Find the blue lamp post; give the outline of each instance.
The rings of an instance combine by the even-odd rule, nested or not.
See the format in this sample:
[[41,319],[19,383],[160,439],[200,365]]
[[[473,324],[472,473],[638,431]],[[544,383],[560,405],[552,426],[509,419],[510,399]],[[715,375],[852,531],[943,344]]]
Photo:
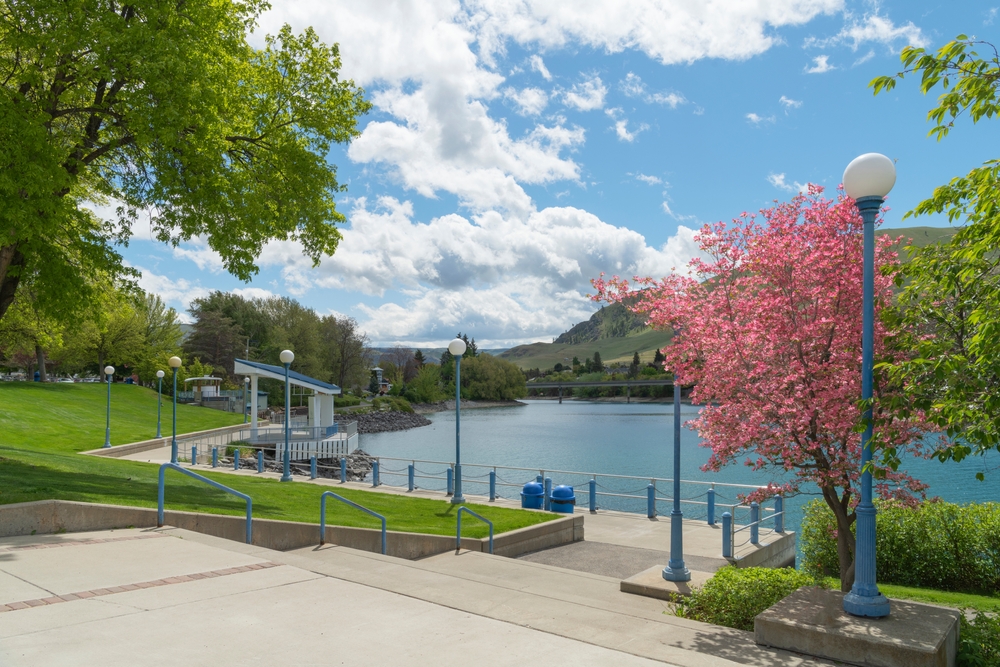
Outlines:
[[670,515],[671,525],[670,558],[668,564],[662,571],[663,578],[668,581],[681,582],[691,581],[691,574],[685,564],[683,557],[683,516],[680,504],[680,479],[681,475],[680,458],[681,420],[681,386],[675,372],[673,387],[673,447],[674,451],[673,482],[673,508]]
[[111,390],[111,384],[115,368],[109,365],[104,368],[104,372],[106,376],[107,386],[107,408],[106,431],[106,438],[103,447],[107,448],[111,447],[110,438],[110,412]]
[[[854,199],[863,220],[863,323],[862,356],[862,400],[871,400],[873,390],[874,288],[874,221],[886,195],[893,187],[896,178],[894,162],[882,154],[869,153],[860,156],[849,164],[844,173],[843,182],[846,194]],[[855,560],[855,579],[852,589],[843,599],[843,608],[847,613],[857,616],[879,618],[890,614],[889,600],[879,592],[876,582],[876,510],[872,501],[872,474],[867,468],[872,458],[872,412],[869,407],[865,413],[866,426],[862,438],[862,456],[861,497],[856,512],[857,518]]]
[[249,377],[245,377],[244,380],[243,405],[244,419],[244,424],[248,423],[249,405],[247,402],[247,397],[249,389],[249,385],[251,381]]
[[462,480],[460,452],[460,402],[461,398],[460,385],[460,362],[468,346],[461,338],[457,338],[449,343],[448,349],[455,359],[456,414],[456,447],[454,493],[451,499],[452,505],[466,502],[462,492]]
[[176,418],[177,412],[177,374],[178,368],[182,365],[182,361],[178,356],[173,356],[167,361],[172,370],[173,381],[172,404],[173,402],[172,421],[171,463],[176,464],[178,456],[176,436],[177,426],[177,422]]
[[290,350],[285,350],[280,353],[279,357],[285,369],[285,410],[284,414],[285,428],[285,441],[284,452],[283,473],[280,481],[285,482],[293,481],[290,472],[290,399],[289,370],[290,364],[294,359],[294,353]]
[[161,399],[162,395],[162,380],[165,374],[163,370],[157,370],[156,375],[158,381],[157,424],[156,438],[161,438],[161,411],[162,401]]

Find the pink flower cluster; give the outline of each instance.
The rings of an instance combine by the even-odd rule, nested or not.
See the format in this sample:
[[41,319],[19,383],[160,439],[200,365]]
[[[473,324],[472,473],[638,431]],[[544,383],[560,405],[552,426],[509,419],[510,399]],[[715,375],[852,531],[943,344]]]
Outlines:
[[[704,406],[689,426],[697,430],[713,453],[703,469],[715,471],[739,458],[754,469],[787,470],[782,482],[750,499],[760,499],[778,492],[793,493],[809,481],[845,500],[855,497],[860,470],[862,299],[862,220],[852,200],[840,193],[835,201],[823,199],[821,187],[810,186],[809,193],[760,211],[759,216],[744,213],[729,224],[706,225],[696,237],[706,259],[694,259],[690,265],[694,278],[672,275],[662,279],[635,278],[633,284],[618,277],[594,279],[597,300],[620,301],[648,317],[649,325],[675,332],[671,343],[663,349],[666,370],[675,372],[684,385],[694,385],[691,400]],[[877,314],[891,299],[897,264],[893,238],[879,236],[875,252],[875,359],[886,360],[885,329]],[[876,403],[877,439],[881,446],[920,453],[920,438],[932,428],[921,419],[901,421],[879,411]],[[905,499],[927,487],[904,473],[879,464],[876,455],[875,476],[880,494]]]

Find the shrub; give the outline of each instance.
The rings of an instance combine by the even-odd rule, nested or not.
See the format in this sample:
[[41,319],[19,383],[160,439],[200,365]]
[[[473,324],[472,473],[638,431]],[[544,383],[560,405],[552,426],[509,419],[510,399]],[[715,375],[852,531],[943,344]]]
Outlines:
[[348,394],[342,394],[334,397],[334,401],[335,407],[350,407],[359,405],[361,403],[361,399],[355,396]]
[[[927,501],[913,508],[886,501],[878,502],[876,542],[878,580],[887,583],[965,592],[990,594],[1000,588],[1000,503],[990,503],[960,505],[938,501]],[[836,574],[838,570],[834,518],[823,501],[813,500],[806,507],[800,533],[803,569],[815,574]]]
[[440,389],[441,371],[439,365],[425,364],[419,371],[416,377],[407,384],[407,389],[404,395],[411,403],[435,403],[445,400],[445,393]]
[[803,572],[788,568],[745,568],[723,567],[703,587],[694,589],[690,598],[680,599],[675,612],[677,616],[749,631],[754,630],[754,617],[803,586],[819,585],[815,577]]
[[960,636],[957,659],[957,667],[1000,667],[1000,618],[981,613],[969,620],[964,611],[961,619]]
[[413,413],[414,411],[411,405],[405,398],[394,396],[386,396],[373,399],[372,406],[377,411],[383,410],[404,412],[409,413]]

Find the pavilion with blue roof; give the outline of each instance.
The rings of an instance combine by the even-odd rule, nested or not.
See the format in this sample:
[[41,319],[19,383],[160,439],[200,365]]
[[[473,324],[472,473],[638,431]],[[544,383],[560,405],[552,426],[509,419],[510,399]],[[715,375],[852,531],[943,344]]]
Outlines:
[[[341,387],[315,379],[298,372],[289,370],[288,375],[288,384],[312,390],[314,394],[309,397],[309,427],[328,427],[334,425],[334,396],[341,393]],[[251,381],[251,436],[256,439],[258,426],[257,421],[258,407],[257,403],[258,387],[258,379],[262,377],[284,382],[286,377],[284,367],[245,360],[235,359],[234,374],[248,376]]]

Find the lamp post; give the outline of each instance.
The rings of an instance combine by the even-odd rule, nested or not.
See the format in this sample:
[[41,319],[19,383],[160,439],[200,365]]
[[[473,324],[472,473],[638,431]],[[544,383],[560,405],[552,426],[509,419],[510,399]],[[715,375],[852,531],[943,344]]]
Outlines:
[[288,482],[293,481],[290,472],[290,403],[289,370],[290,364],[294,359],[294,353],[290,350],[285,350],[280,353],[279,357],[285,368],[285,412],[284,416],[285,426],[285,438],[283,472],[280,482]]
[[182,365],[182,361],[178,356],[173,356],[167,361],[172,370],[173,378],[173,390],[172,397],[173,401],[172,424],[171,461],[172,464],[177,464],[177,458],[178,454],[176,436],[177,427],[176,423],[177,407],[177,374],[178,368]]
[[165,374],[161,369],[156,372],[156,376],[158,379],[158,401],[157,405],[158,409],[157,414],[157,427],[156,438],[161,438],[161,406],[162,402],[161,398],[162,394],[162,380]]
[[[884,155],[869,152],[854,159],[846,168],[843,179],[846,194],[854,199],[863,220],[863,318],[862,361],[862,400],[869,401],[873,396],[874,292],[874,221],[886,195],[893,187],[896,177],[894,163]],[[876,582],[876,510],[872,502],[872,476],[868,467],[872,458],[872,409],[868,406],[864,415],[866,424],[862,437],[862,455],[861,498],[856,510],[857,517],[855,559],[855,579],[852,589],[843,599],[843,608],[847,613],[857,616],[880,618],[890,614],[889,600],[879,592]]]
[[455,468],[454,493],[451,499],[451,504],[457,504],[465,502],[462,492],[462,480],[460,454],[460,362],[467,348],[466,343],[459,337],[449,343],[448,350],[455,359],[456,414],[456,445]]
[[107,386],[107,408],[106,431],[106,438],[103,447],[107,448],[111,447],[110,438],[110,416],[111,384],[112,378],[115,370],[114,367],[109,365],[104,368],[104,372],[106,376]]
[[666,581],[683,582],[690,581],[692,575],[685,564],[683,557],[683,516],[680,503],[680,479],[681,475],[680,456],[681,422],[681,387],[675,371],[673,385],[673,445],[674,455],[673,478],[673,508],[670,515],[671,525],[670,558],[667,565],[662,572],[662,576]]
[[248,422],[249,407],[247,403],[247,396],[249,388],[250,378],[245,376],[244,381],[243,403],[244,421],[244,425]]

